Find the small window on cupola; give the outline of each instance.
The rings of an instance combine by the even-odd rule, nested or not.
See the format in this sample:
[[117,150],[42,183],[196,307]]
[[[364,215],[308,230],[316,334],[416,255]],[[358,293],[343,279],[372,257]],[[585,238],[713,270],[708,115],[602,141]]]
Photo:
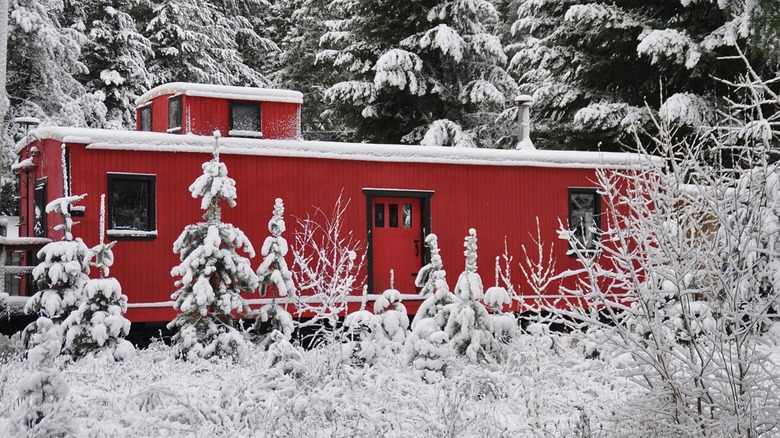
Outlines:
[[151,104],[142,107],[139,111],[140,117],[140,131],[152,131],[152,108]]
[[261,126],[261,110],[260,103],[256,102],[230,102],[230,108],[229,135],[237,137],[253,137],[257,138],[262,137]]
[[176,132],[181,131],[182,125],[182,96],[178,95],[169,98],[168,103],[168,127],[167,132]]

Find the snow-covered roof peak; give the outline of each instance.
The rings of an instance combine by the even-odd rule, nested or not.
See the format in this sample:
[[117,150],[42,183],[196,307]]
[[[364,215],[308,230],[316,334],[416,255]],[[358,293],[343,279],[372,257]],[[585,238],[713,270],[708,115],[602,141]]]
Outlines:
[[179,94],[194,96],[230,99],[235,100],[242,100],[295,103],[301,104],[303,100],[303,94],[297,91],[254,87],[232,86],[194,83],[176,82],[160,85],[146,92],[136,100],[136,105],[141,106],[162,95]]

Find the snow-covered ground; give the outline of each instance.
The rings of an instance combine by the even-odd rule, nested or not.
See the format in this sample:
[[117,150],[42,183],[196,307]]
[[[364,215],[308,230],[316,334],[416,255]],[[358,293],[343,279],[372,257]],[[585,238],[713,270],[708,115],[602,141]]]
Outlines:
[[[618,360],[608,358],[586,359],[584,344],[578,335],[554,334],[520,334],[507,348],[507,358],[495,365],[476,365],[454,362],[450,377],[432,385],[424,383],[412,373],[402,353],[381,355],[372,366],[353,364],[343,353],[343,343],[307,350],[292,366],[300,372],[294,379],[269,363],[271,355],[259,347],[251,347],[249,353],[237,362],[226,360],[175,361],[173,348],[157,343],[124,362],[88,357],[72,364],[59,357],[57,363],[70,389],[66,400],[43,421],[49,423],[47,435],[60,430],[64,435],[89,437],[236,436],[335,437],[522,437],[633,436],[614,414],[642,396],[644,391],[620,373]],[[0,365],[0,436],[9,436],[13,419],[19,417],[20,404],[16,386],[30,372],[5,339],[0,345],[5,354]]]

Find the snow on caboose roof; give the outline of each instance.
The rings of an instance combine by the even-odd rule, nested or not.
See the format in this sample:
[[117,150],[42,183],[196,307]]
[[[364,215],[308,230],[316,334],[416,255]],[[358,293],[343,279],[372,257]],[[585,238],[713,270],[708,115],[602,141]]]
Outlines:
[[297,91],[254,87],[232,86],[194,83],[176,82],[160,85],[146,92],[136,100],[136,106],[142,106],[155,98],[163,95],[182,94],[190,96],[194,96],[242,100],[277,102],[296,103],[301,104],[303,100],[303,94]]
[[[524,166],[570,168],[625,168],[650,164],[646,156],[630,153],[573,151],[567,150],[506,150],[434,146],[351,143],[296,140],[280,140],[222,137],[218,140],[221,154],[315,158],[366,161],[438,163],[507,166]],[[83,128],[57,127],[45,127],[32,130],[28,136],[17,144],[17,153],[36,139],[51,139],[65,143],[85,144],[88,149],[122,150],[162,152],[212,153],[215,143],[214,137],[189,134],[174,134],[140,131],[123,131]]]

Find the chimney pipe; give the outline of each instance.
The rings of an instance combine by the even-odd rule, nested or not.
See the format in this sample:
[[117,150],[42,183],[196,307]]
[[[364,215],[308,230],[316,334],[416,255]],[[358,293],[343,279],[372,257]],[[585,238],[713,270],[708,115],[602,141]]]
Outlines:
[[534,150],[536,149],[530,138],[530,108],[533,103],[533,97],[529,95],[520,95],[515,98],[515,101],[518,107],[518,139],[517,150]]

